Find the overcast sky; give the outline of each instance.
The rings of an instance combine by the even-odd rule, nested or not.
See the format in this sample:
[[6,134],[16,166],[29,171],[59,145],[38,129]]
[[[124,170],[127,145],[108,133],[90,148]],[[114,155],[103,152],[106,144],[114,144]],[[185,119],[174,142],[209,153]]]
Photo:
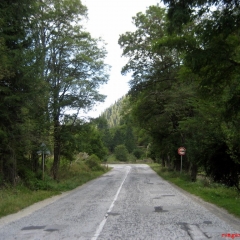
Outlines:
[[95,38],[101,37],[107,44],[106,48],[107,48],[108,55],[106,59],[107,64],[111,65],[111,70],[108,84],[103,86],[100,90],[100,93],[107,95],[106,102],[95,107],[95,111],[92,111],[87,114],[92,117],[98,117],[103,111],[128,92],[129,88],[128,83],[130,76],[121,76],[121,69],[128,59],[121,57],[121,50],[118,44],[119,35],[124,33],[127,31],[134,31],[134,26],[132,23],[132,17],[136,15],[139,12],[145,12],[147,8],[152,5],[160,4],[160,0],[82,0],[82,2],[88,9],[88,16],[89,20],[86,24],[86,28],[91,34]]

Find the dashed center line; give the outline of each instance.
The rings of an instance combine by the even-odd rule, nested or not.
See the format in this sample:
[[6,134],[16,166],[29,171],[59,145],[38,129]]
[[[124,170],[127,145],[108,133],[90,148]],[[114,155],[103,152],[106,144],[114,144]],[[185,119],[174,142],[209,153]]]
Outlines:
[[131,169],[131,166],[127,166],[127,171],[123,180],[115,196],[113,201],[110,206],[105,216],[105,217],[100,224],[97,229],[94,235],[91,239],[92,240],[97,240],[97,239],[101,233],[105,224],[107,220],[108,215],[112,210],[114,206],[115,202],[117,199],[123,185]]

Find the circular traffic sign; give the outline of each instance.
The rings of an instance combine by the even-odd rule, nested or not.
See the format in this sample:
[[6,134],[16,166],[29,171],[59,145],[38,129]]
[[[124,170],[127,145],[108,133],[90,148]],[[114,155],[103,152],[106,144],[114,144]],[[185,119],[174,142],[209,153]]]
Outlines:
[[181,155],[185,155],[186,153],[186,149],[183,147],[179,147],[178,150],[178,154]]

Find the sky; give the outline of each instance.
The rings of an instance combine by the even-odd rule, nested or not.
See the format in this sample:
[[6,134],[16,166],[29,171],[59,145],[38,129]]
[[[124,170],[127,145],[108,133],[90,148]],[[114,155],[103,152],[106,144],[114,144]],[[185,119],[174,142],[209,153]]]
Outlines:
[[88,32],[90,32],[92,37],[97,38],[101,37],[107,44],[106,49],[108,54],[104,62],[112,67],[109,73],[109,79],[108,83],[101,87],[99,91],[102,94],[107,95],[104,103],[100,103],[95,107],[93,111],[88,112],[87,116],[95,118],[99,116],[102,112],[113,104],[128,92],[129,88],[128,82],[129,82],[131,75],[123,76],[121,74],[121,69],[127,62],[127,58],[121,57],[122,51],[117,43],[120,35],[128,31],[134,31],[134,26],[132,23],[132,17],[136,15],[139,12],[145,12],[148,6],[160,4],[160,0],[82,0],[82,2],[88,9],[88,20],[85,26]]

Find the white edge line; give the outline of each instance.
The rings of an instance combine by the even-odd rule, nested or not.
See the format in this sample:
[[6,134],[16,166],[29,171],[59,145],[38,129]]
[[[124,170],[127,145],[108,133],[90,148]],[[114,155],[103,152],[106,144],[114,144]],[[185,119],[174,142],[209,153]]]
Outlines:
[[126,173],[125,177],[122,182],[115,196],[113,201],[110,206],[107,212],[107,213],[102,221],[98,227],[94,235],[91,239],[92,240],[97,240],[97,239],[101,233],[105,224],[107,220],[108,214],[109,213],[111,212],[114,206],[114,204],[117,199],[123,185],[131,169],[130,165],[129,167],[128,165],[128,169]]

